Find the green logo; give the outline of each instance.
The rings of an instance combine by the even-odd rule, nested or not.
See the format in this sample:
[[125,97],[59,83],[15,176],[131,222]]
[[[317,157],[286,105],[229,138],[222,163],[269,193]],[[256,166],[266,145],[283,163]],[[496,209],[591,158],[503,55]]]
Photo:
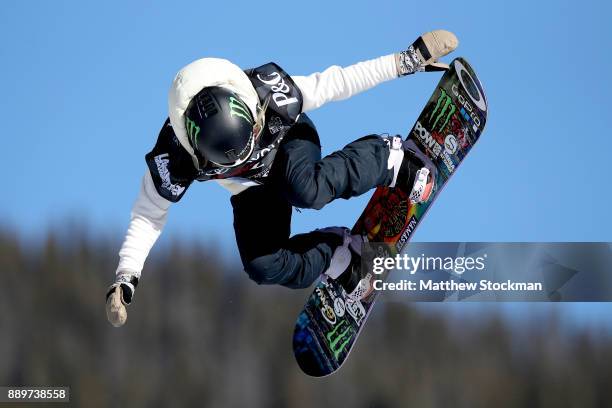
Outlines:
[[200,131],[200,127],[197,126],[194,121],[193,121],[187,117],[186,120],[186,125],[187,123],[186,130],[189,138],[195,146]]
[[242,118],[246,120],[252,125],[253,123],[253,119],[250,111],[246,105],[240,100],[230,96],[229,100],[230,114],[233,118],[233,116],[237,116]]
[[330,332],[326,335],[330,348],[334,355],[336,361],[341,353],[346,350],[346,348],[349,343],[354,332],[353,327],[345,320],[341,320],[339,324]]
[[440,88],[441,93],[437,101],[435,108],[431,114],[429,119],[430,123],[436,114],[435,120],[432,127],[432,131],[436,129],[437,124],[438,124],[442,118],[445,121],[440,125],[439,130],[441,131],[444,129],[451,117],[455,112],[456,108],[452,101],[451,97],[448,95],[444,89]]

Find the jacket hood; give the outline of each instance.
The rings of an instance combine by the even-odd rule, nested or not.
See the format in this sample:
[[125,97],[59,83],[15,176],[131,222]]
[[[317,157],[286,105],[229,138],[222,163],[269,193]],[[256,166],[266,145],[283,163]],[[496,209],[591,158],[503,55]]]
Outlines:
[[248,77],[239,67],[227,60],[216,58],[203,58],[190,63],[179,71],[175,77],[169,91],[168,102],[169,118],[176,136],[180,143],[192,156],[197,165],[197,159],[193,149],[188,140],[184,115],[187,107],[192,98],[205,87],[212,86],[218,86],[223,87],[233,92],[241,98],[249,108],[253,117],[257,116],[258,95]]

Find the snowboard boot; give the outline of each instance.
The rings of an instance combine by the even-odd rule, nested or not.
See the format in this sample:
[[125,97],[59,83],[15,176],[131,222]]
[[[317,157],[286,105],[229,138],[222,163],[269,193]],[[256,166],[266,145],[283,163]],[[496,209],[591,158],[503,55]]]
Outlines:
[[388,163],[388,168],[394,172],[393,179],[389,187],[399,187],[408,192],[411,203],[415,204],[427,201],[431,196],[434,188],[435,172],[435,168],[425,156],[419,152],[413,142],[403,140],[398,136],[385,139],[389,146],[390,152]]
[[323,275],[334,280],[341,285],[347,294],[347,300],[352,301],[359,301],[366,298],[373,290],[373,277],[371,272],[363,273],[361,269],[361,245],[368,239],[359,235],[351,235],[350,229],[342,227],[329,227],[319,231],[333,233],[342,236],[344,243],[336,248],[329,266]]
[[448,54],[457,48],[459,42],[457,38],[453,33],[443,30],[436,30],[424,34],[420,37],[404,51],[395,54],[397,70],[399,76],[403,76],[415,73],[421,71],[443,71],[449,68],[447,64],[438,62],[438,59]]

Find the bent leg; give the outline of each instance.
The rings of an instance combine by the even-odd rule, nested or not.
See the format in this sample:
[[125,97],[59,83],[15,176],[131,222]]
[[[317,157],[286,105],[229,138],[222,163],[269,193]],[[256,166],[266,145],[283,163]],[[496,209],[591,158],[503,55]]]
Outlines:
[[277,284],[292,288],[304,288],[310,286],[328,267],[335,248],[342,244],[342,239],[336,235],[317,231],[289,238],[292,207],[276,189],[267,184],[250,188],[231,198],[234,214],[234,226],[238,248],[245,270],[251,279],[260,284]]
[[335,152],[321,159],[321,150],[316,130],[309,123],[298,123],[292,128],[285,141],[280,147],[273,167],[281,187],[290,203],[296,207],[319,209],[333,200],[339,198],[347,199],[351,197],[360,195],[375,187],[390,184],[394,173],[388,169],[389,148],[385,140],[376,135],[367,136],[350,143],[341,150]]

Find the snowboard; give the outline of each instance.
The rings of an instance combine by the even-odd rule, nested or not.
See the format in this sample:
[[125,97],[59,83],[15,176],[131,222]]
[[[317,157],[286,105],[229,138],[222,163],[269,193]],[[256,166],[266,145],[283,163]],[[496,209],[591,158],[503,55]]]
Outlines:
[[[442,77],[406,139],[412,149],[421,152],[433,170],[434,189],[427,202],[412,204],[409,199],[409,192],[398,188],[378,187],[352,230],[352,234],[360,234],[372,243],[380,243],[385,250],[384,255],[392,256],[401,252],[441,190],[479,138],[485,126],[487,115],[487,101],[481,84],[474,71],[464,58],[456,58]],[[310,376],[321,377],[334,373],[346,360],[367,320],[380,292],[374,289],[365,299],[354,301],[347,297],[345,290],[331,278],[323,275],[308,299],[296,322],[293,338],[294,355],[300,368]],[[352,272],[364,277],[372,270],[364,267],[362,261],[362,268],[357,268]],[[372,278],[383,281],[387,279],[388,271]]]

